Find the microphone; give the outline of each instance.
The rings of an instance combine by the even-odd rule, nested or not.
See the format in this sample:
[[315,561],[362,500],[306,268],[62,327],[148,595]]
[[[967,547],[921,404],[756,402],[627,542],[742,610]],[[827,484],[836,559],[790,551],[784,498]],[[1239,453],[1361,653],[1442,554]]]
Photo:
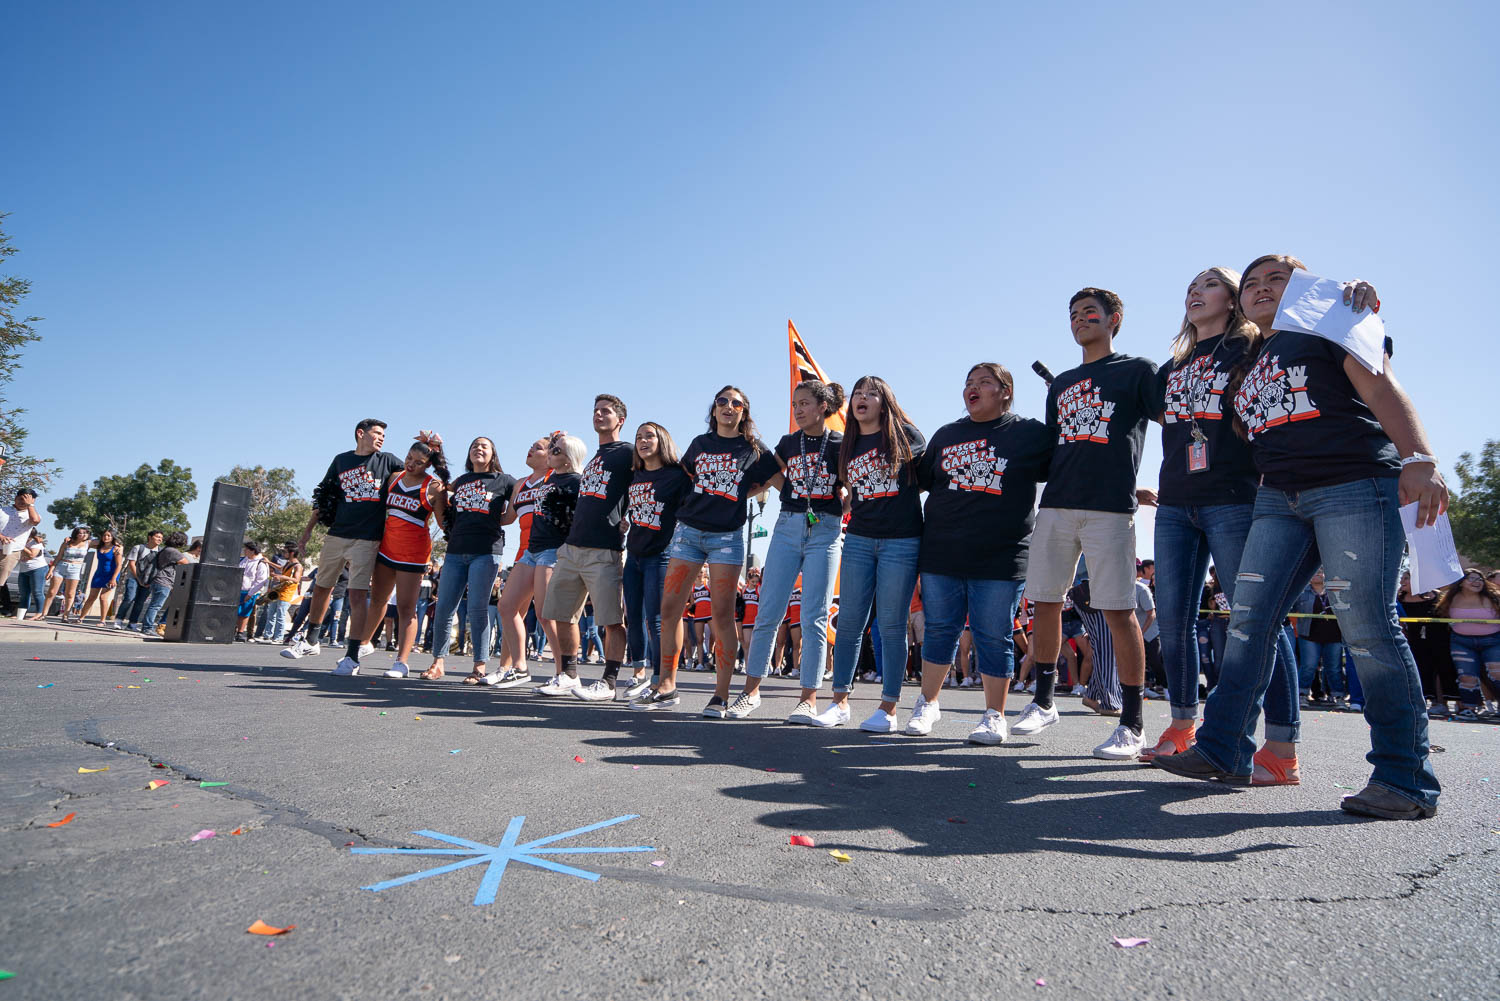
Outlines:
[[1043,380],[1046,385],[1050,387],[1054,380],[1053,374],[1047,366],[1038,360],[1033,362],[1031,369]]

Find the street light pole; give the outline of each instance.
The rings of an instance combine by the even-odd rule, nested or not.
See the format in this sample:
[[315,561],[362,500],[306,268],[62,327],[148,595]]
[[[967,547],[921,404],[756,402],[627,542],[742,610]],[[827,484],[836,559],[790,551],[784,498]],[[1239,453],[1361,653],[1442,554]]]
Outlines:
[[744,573],[748,580],[748,574],[752,567],[753,554],[752,550],[754,534],[754,524],[757,514],[763,514],[766,504],[763,496],[759,498],[751,498],[752,503],[747,505],[747,513],[745,559]]

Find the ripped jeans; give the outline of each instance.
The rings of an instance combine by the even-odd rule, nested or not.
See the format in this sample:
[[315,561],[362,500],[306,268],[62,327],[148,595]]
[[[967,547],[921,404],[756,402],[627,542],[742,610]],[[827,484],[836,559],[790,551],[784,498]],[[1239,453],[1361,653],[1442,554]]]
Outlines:
[[1396,479],[1380,477],[1291,493],[1262,486],[1255,502],[1253,522],[1237,575],[1225,659],[1218,685],[1205,706],[1205,724],[1198,730],[1197,749],[1209,762],[1236,775],[1250,775],[1255,744],[1252,738],[1271,677],[1282,621],[1318,566],[1324,567],[1330,601],[1364,689],[1364,714],[1370,727],[1372,782],[1422,805],[1435,805],[1440,789],[1429,759],[1427,712],[1416,664],[1398,621],[1396,594],[1405,539],[1398,511]]

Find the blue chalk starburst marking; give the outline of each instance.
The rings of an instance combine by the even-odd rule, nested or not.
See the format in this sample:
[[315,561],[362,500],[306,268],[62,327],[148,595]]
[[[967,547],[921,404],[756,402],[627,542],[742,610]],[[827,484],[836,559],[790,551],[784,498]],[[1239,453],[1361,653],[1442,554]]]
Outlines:
[[405,848],[353,848],[351,853],[370,855],[384,854],[438,856],[469,856],[457,862],[364,887],[372,891],[379,891],[474,865],[488,864],[473,901],[476,906],[494,903],[506,866],[513,861],[593,881],[600,879],[598,874],[535,856],[566,854],[593,854],[654,851],[650,846],[550,848],[546,846],[565,839],[638,818],[639,815],[625,815],[517,845],[525,816],[518,816],[511,819],[499,844],[489,845],[429,830],[415,831],[416,835],[460,847],[427,849]]

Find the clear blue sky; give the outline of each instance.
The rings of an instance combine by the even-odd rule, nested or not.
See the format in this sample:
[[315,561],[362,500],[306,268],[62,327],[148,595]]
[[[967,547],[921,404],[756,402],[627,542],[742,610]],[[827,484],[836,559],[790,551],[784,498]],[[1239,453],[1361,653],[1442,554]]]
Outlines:
[[[593,393],[613,392],[687,442],[721,383],[744,386],[769,437],[786,430],[785,322],[790,316],[836,379],[881,373],[926,432],[961,414],[959,387],[972,361],[998,359],[1016,371],[1018,411],[1039,416],[1044,387],[1027,369],[1039,357],[1059,371],[1078,359],[1065,322],[1068,295],[1086,283],[1116,288],[1127,303],[1119,349],[1162,359],[1180,322],[1185,285],[1201,268],[1290,251],[1324,275],[1373,281],[1397,345],[1396,372],[1412,392],[1445,466],[1498,431],[1491,325],[1471,316],[1497,275],[1496,8],[1486,4],[905,5],[856,4],[31,4],[9,12],[1,70],[7,105],[0,199],[45,341],[27,350],[10,398],[29,409],[34,448],[67,467],[58,493],[168,456],[193,468],[202,498],[189,512],[200,526],[212,478],[237,463],[293,466],[306,492],[365,415],[389,420],[392,445],[429,426],[461,446],[476,433],[494,437],[512,473],[533,436],[559,426],[586,433]],[[1141,481],[1153,486],[1160,452],[1154,430]]]

